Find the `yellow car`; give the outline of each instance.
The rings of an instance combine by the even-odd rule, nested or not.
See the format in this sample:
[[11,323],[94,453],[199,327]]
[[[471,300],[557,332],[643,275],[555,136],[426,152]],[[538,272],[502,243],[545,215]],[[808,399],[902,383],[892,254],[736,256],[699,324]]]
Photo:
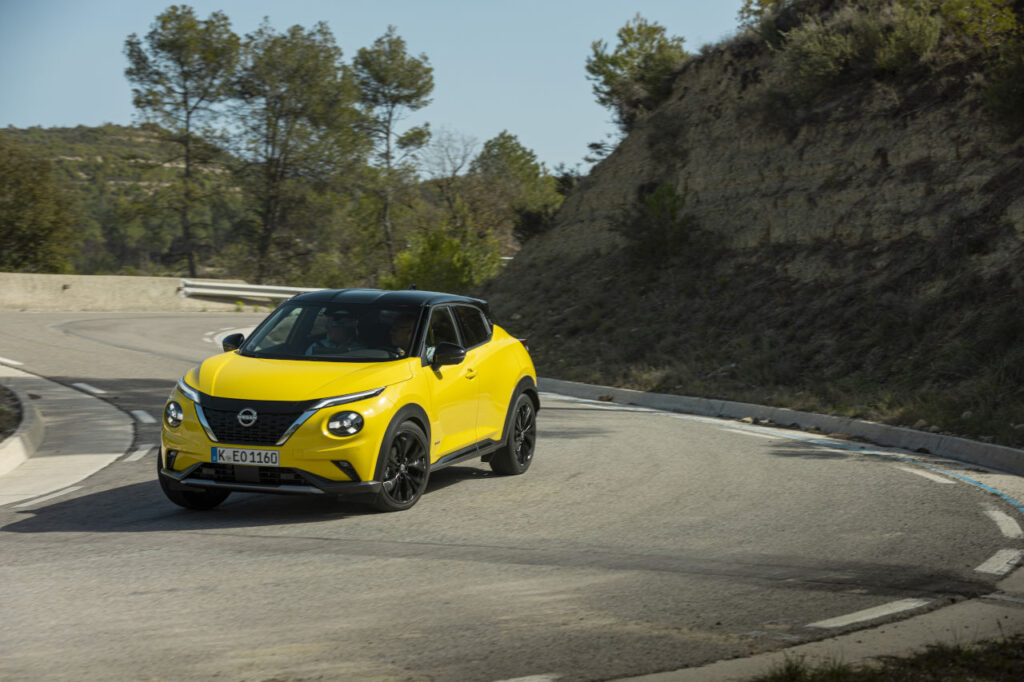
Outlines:
[[367,501],[388,512],[413,507],[426,488],[430,472],[478,456],[499,474],[521,474],[530,466],[534,452],[539,404],[535,370],[525,343],[493,323],[485,301],[429,291],[321,290],[297,296],[278,307],[246,339],[238,333],[223,339],[224,353],[211,357],[179,379],[163,411],[158,479],[169,500],[191,509],[213,509],[233,491],[343,495]]

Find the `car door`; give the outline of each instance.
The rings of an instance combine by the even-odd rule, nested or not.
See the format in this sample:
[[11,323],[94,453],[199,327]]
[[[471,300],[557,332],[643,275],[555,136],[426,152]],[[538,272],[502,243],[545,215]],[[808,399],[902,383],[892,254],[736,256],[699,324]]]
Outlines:
[[[476,434],[478,403],[475,380],[476,376],[469,363],[464,360],[461,364],[427,368],[427,383],[433,409],[431,414],[434,460],[462,449],[476,442]],[[424,349],[424,358],[432,363],[434,350],[439,343],[446,342],[462,345],[450,306],[439,306],[432,309],[427,328]]]
[[492,343],[492,328],[490,322],[477,307],[468,305],[457,305],[452,308],[459,325],[461,336],[467,349],[466,364],[475,374],[474,380],[478,404],[476,440],[500,440],[513,380],[509,378],[509,368],[503,366]]

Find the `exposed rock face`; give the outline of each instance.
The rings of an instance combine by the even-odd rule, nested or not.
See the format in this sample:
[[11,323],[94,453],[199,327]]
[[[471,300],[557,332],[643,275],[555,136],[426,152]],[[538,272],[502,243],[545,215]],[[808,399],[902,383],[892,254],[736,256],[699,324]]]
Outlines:
[[805,243],[827,240],[853,245],[917,235],[930,238],[962,223],[1013,224],[1018,239],[1024,239],[1024,147],[1019,140],[1011,142],[980,111],[980,95],[968,85],[972,75],[950,68],[948,74],[890,84],[856,85],[809,108],[793,107],[772,93],[772,53],[749,38],[741,38],[704,57],[695,58],[678,77],[673,98],[630,134],[614,153],[597,166],[561,209],[558,228],[546,240],[545,249],[578,253],[614,244],[606,229],[647,185],[668,182],[687,198],[687,207],[703,228],[720,233],[732,247]]

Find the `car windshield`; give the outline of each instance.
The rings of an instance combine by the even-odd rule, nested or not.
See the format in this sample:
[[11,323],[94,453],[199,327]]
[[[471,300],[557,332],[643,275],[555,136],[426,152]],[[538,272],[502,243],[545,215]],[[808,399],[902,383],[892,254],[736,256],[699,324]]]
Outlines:
[[274,312],[240,348],[241,354],[267,358],[361,362],[387,361],[407,357],[410,353],[419,312],[418,307],[382,306],[372,304],[298,303],[285,303]]

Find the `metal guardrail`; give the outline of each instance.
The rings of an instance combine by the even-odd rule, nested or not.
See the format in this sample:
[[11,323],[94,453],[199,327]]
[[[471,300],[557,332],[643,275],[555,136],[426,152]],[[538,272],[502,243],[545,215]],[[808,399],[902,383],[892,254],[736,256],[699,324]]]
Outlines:
[[233,298],[239,297],[249,299],[253,298],[281,300],[290,298],[298,294],[321,290],[320,288],[313,288],[259,285],[253,285],[241,282],[198,281],[181,279],[180,294],[185,297],[197,296]]

